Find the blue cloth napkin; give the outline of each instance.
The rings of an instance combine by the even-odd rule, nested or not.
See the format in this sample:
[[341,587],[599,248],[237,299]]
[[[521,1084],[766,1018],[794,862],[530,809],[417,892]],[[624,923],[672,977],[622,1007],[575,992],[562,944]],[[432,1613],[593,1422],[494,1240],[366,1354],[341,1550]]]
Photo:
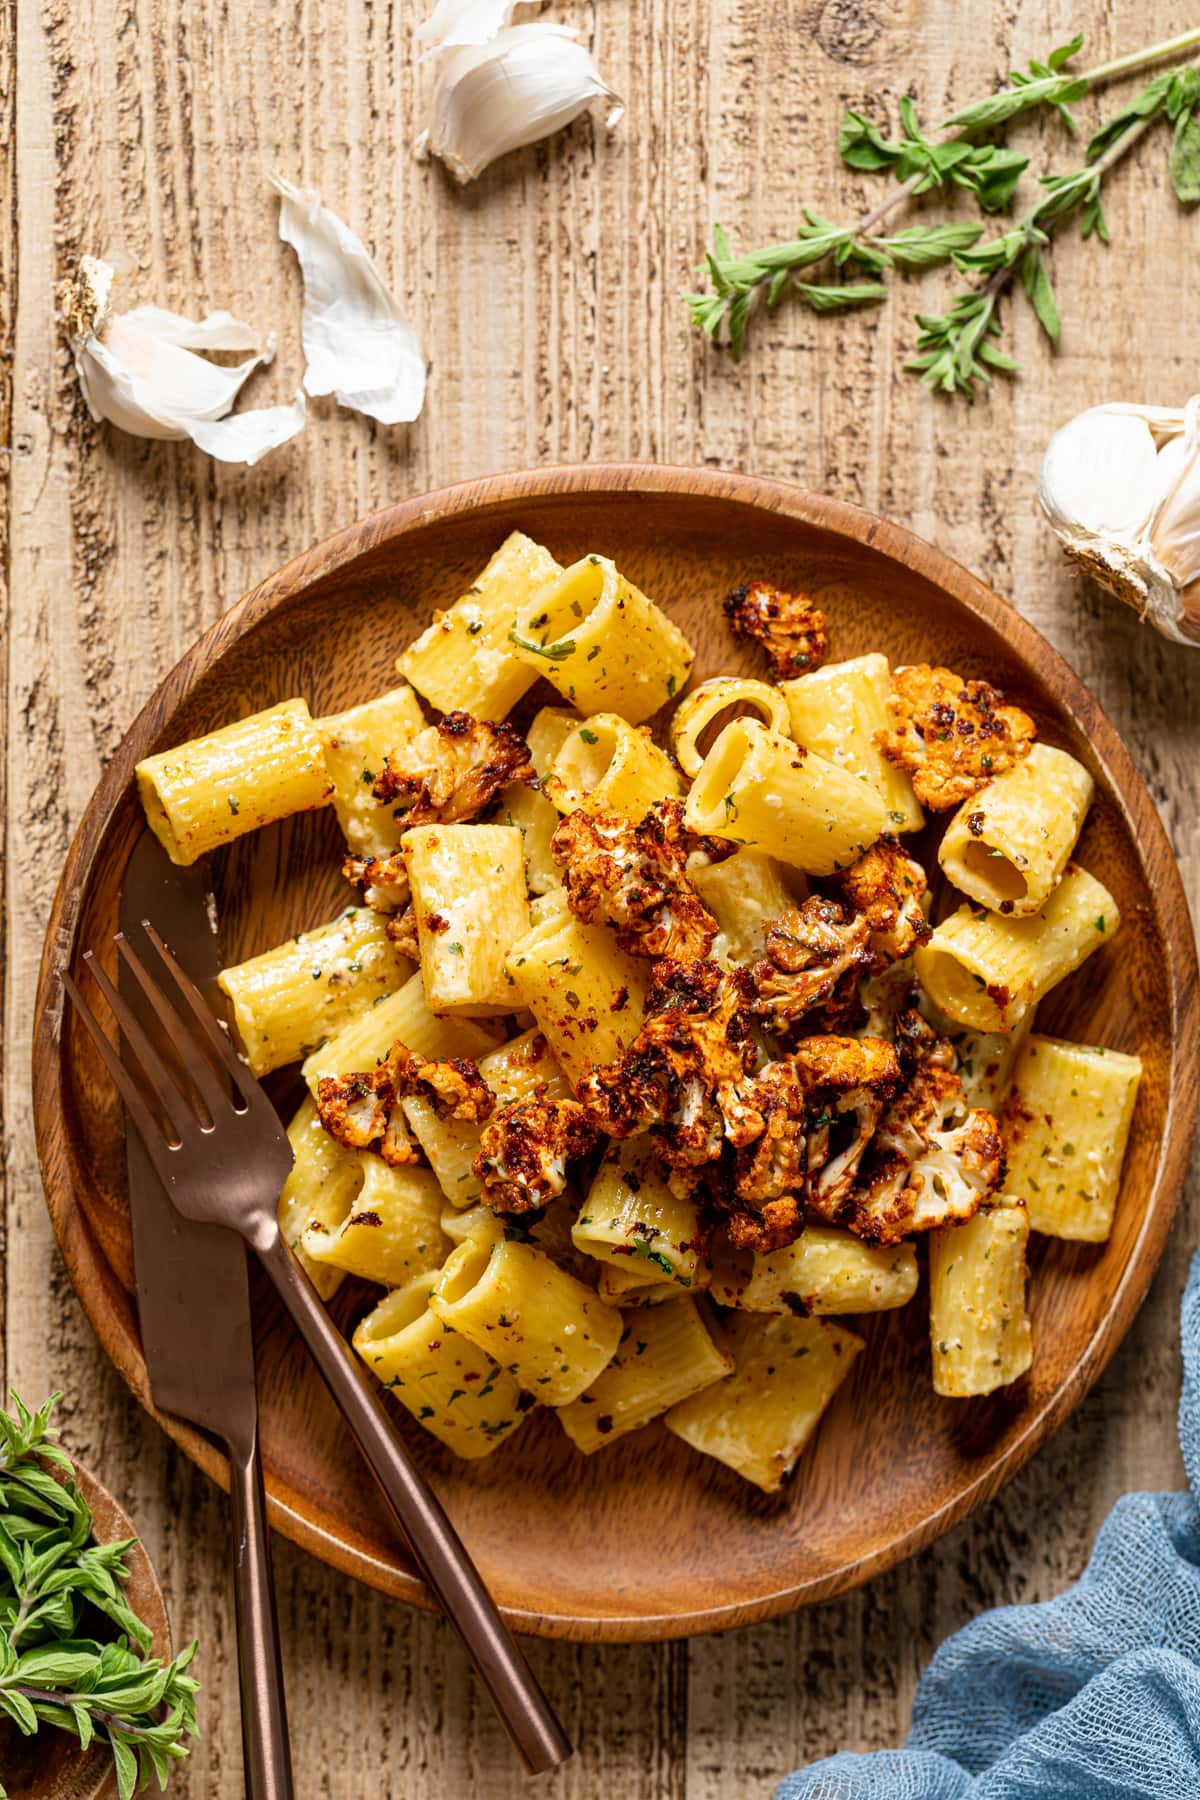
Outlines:
[[920,1681],[907,1749],[866,1754],[840,1753],[785,1778],[775,1800],[1181,1800],[1200,1800],[1200,1389],[1200,1251],[1191,1267],[1182,1307],[1183,1382],[1178,1429],[1191,1492],[1126,1494],[1113,1509],[1098,1536],[1087,1570],[1075,1586],[1051,1601],[988,1611],[941,1644]]

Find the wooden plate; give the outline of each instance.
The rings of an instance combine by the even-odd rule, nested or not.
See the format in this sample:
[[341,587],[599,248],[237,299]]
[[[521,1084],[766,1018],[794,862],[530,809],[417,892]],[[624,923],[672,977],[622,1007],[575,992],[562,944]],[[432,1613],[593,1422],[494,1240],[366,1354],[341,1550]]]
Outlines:
[[[760,573],[816,592],[829,615],[836,659],[880,648],[896,662],[933,660],[997,682],[1036,716],[1041,732],[1090,766],[1098,787],[1079,857],[1117,896],[1125,925],[1043,1008],[1044,1029],[1142,1054],[1145,1069],[1114,1233],[1105,1247],[1038,1241],[1030,1295],[1039,1348],[1030,1377],[992,1398],[958,1403],[933,1396],[924,1303],[864,1322],[869,1345],[784,1494],[771,1500],[654,1427],[587,1460],[575,1453],[552,1417],[543,1414],[483,1463],[458,1463],[397,1410],[397,1418],[515,1627],[554,1638],[649,1640],[752,1622],[837,1593],[909,1555],[996,1491],[1089,1389],[1132,1320],[1162,1251],[1183,1175],[1197,1098],[1195,947],[1176,864],[1145,787],[1097,702],[1031,626],[957,563],[896,525],[789,485],[711,472],[601,465],[498,476],[399,504],[313,548],[238,602],[185,656],[141,713],[103,775],[68,858],[48,931],[37,1002],[34,1067],[38,1143],[50,1211],[71,1276],[103,1346],[150,1411],[133,1301],[120,1110],[81,1030],[62,1019],[57,967],[113,937],[122,872],[141,823],[130,776],[138,758],[296,693],[328,713],[393,685],[393,659],[438,606],[451,602],[513,527],[544,541],[562,562],[601,550],[672,613],[698,647],[697,677],[756,664],[728,635],[718,602],[731,585]],[[429,1602],[372,1493],[353,1445],[293,1334],[261,1282],[256,1287],[264,1446],[273,1525],[334,1565],[408,1601]],[[344,900],[333,821],[327,813],[287,822],[224,851],[215,864],[227,956],[238,960],[330,916]],[[218,1481],[227,1473],[214,1445],[179,1421],[159,1415],[164,1429]],[[344,1314],[363,1309],[363,1291],[338,1297]]]

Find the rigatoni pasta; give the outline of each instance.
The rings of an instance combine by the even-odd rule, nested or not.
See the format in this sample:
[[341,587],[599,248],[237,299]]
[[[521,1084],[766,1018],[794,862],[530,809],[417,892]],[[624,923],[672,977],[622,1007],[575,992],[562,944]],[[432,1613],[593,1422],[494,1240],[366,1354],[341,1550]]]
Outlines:
[[1049,991],[1113,936],[1121,917],[1114,898],[1100,882],[1075,864],[1069,864],[1062,880],[1036,915],[1016,919],[964,905],[936,928],[931,939],[914,953],[916,971],[933,1001],[950,1017],[984,1032],[1012,1031]]
[[638,1428],[732,1372],[733,1364],[708,1331],[693,1300],[684,1297],[627,1318],[615,1356],[586,1391],[556,1412],[559,1420],[577,1449],[588,1455]]
[[515,827],[496,825],[422,825],[407,832],[402,840],[420,946],[422,979],[431,1010],[475,1017],[493,1017],[513,1010],[512,981],[505,967],[505,950],[530,931],[521,834]]
[[369,1152],[358,1152],[359,1185],[344,1217],[334,1223],[317,1218],[310,1221],[301,1238],[301,1247],[311,1264],[324,1264],[388,1287],[399,1287],[417,1275],[440,1268],[450,1247],[439,1223],[444,1196],[431,1170],[409,1166],[391,1167]]
[[312,1097],[307,1094],[288,1126],[287,1135],[294,1159],[279,1200],[278,1217],[281,1235],[323,1300],[331,1298],[344,1280],[344,1271],[335,1265],[310,1259],[303,1248],[304,1232],[317,1223],[333,1231],[346,1216],[362,1183],[361,1166],[356,1152],[341,1145],[324,1129]]
[[314,1096],[321,1078],[370,1069],[382,1061],[397,1041],[426,1058],[479,1057],[498,1046],[495,1031],[480,1021],[461,1015],[437,1016],[428,1007],[421,972],[417,971],[396,992],[383,997],[350,1021],[342,1030],[305,1060],[301,1073]]
[[890,1245],[866,1243],[845,1230],[810,1223],[792,1245],[770,1252],[739,1252],[724,1246],[712,1274],[711,1295],[718,1303],[751,1312],[780,1313],[790,1311],[813,1315],[853,1314],[889,1310],[908,1304],[917,1290],[919,1270],[912,1242]]
[[886,656],[873,653],[812,671],[779,685],[788,705],[790,735],[823,758],[868,781],[880,794],[887,812],[886,830],[903,833],[920,829],[925,819],[907,773],[886,759],[877,746],[876,735],[889,725],[887,705],[891,675]]
[[606,808],[638,821],[657,800],[680,797],[682,789],[677,772],[649,735],[613,712],[587,717],[564,739],[540,787],[561,813],[567,814],[581,808]]
[[545,677],[579,710],[586,713],[613,711],[637,726],[683,689],[695,656],[685,636],[650,599],[619,573],[609,558],[591,554],[575,563],[520,609],[511,636],[512,649],[529,669]]
[[693,1200],[673,1193],[647,1144],[637,1138],[612,1146],[587,1191],[571,1233],[576,1248],[601,1261],[638,1273],[640,1286],[662,1281],[686,1290],[705,1285],[704,1235]]
[[387,758],[419,733],[426,723],[419,703],[410,686],[402,685],[376,698],[317,721],[325,763],[332,785],[332,803],[350,851],[357,856],[382,856],[395,849],[405,828],[403,816],[391,803],[377,800],[372,787]]
[[951,1398],[987,1394],[1018,1379],[1030,1366],[1033,1354],[1032,1331],[1026,1308],[1026,1245],[1030,1223],[1023,1203],[1005,1195],[994,1205],[981,1210],[964,1223],[947,1226],[930,1236],[930,1321],[934,1392]]
[[[543,894],[561,885],[561,872],[551,853],[551,841],[562,816],[538,786],[514,785],[503,789],[499,818],[504,823],[518,827],[522,832],[527,883],[532,894]],[[564,742],[581,722],[575,713],[564,709],[544,707],[537,714],[525,735],[531,759],[540,779],[546,776]]]
[[258,1077],[309,1055],[357,1014],[402,985],[413,972],[413,964],[398,952],[387,933],[383,917],[367,908],[351,907],[327,924],[297,935],[273,949],[221,971],[217,983],[231,1002],[234,1022],[250,1071]]
[[1104,1242],[1111,1233],[1123,1162],[1142,1072],[1141,1058],[1114,1051],[1031,1034],[1016,1064],[1011,1089],[1000,1119],[1007,1152],[1006,1188],[1026,1204],[1031,1229],[1050,1236],[1090,1242]]
[[854,863],[876,840],[887,824],[887,807],[873,786],[754,721],[737,719],[724,729],[702,764],[685,804],[685,821],[690,830],[727,839],[764,852],[807,873],[825,877]]
[[1076,843],[1093,794],[1094,784],[1090,773],[1067,752],[1036,742],[1027,755],[962,804],[949,823],[939,849],[939,862],[947,878],[974,901],[991,910],[1018,918],[1040,910],[1060,879]]
[[712,952],[715,959],[735,964],[756,962],[763,954],[766,930],[778,921],[797,898],[802,898],[803,879],[794,870],[786,871],[760,851],[741,849],[723,861],[712,862],[702,855],[693,858],[688,865],[689,878],[703,902],[716,919],[719,928]]
[[515,654],[510,637],[517,614],[530,598],[563,572],[548,551],[520,532],[511,533],[469,589],[448,610],[441,612],[399,660],[398,669],[415,689],[443,713],[460,709],[487,720],[503,719],[537,679],[537,670]]
[[863,1346],[861,1337],[823,1320],[796,1317],[789,1313],[777,1316],[733,1315],[726,1334],[735,1372],[672,1408],[665,1416],[666,1427],[698,1451],[722,1461],[768,1494],[781,1488]]
[[699,772],[704,756],[700,743],[702,736],[722,714],[734,707],[756,713],[764,724],[786,736],[790,730],[790,718],[786,696],[781,688],[750,678],[723,676],[704,681],[686,695],[675,710],[671,723],[671,747],[676,761],[687,777],[694,778]]
[[191,865],[200,856],[244,834],[297,813],[325,805],[334,791],[324,760],[321,739],[305,701],[292,698],[178,747],[143,759],[135,773],[146,820],[171,859],[177,865]]
[[634,1037],[642,1024],[648,977],[645,964],[619,951],[603,926],[582,923],[562,906],[554,906],[546,919],[511,946],[505,964],[514,981],[517,1002],[531,1011],[568,1079],[575,1085],[594,1065],[612,1060]]

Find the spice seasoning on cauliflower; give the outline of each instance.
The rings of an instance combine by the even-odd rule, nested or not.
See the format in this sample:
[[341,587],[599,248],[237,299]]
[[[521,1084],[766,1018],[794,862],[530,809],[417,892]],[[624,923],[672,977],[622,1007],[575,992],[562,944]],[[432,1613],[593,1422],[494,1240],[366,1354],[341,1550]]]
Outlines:
[[341,872],[349,882],[362,888],[365,903],[375,911],[392,913],[406,905],[410,890],[409,878],[403,853],[398,850],[387,854],[363,857],[351,855],[344,858]]
[[419,1094],[431,1098],[439,1117],[478,1122],[488,1119],[494,1109],[495,1097],[472,1059],[427,1060],[397,1041],[376,1069],[343,1075],[320,1077],[315,1100],[322,1126],[340,1143],[356,1149],[376,1148],[391,1167],[419,1162],[421,1153],[409,1135],[400,1104],[403,1097]]
[[793,1049],[792,1057],[806,1094],[806,1198],[811,1209],[820,1217],[832,1222],[838,1218],[854,1185],[861,1163],[885,1108],[902,1081],[901,1063],[894,1047],[879,1038],[826,1036],[802,1039]]
[[722,605],[735,635],[758,642],[770,658],[774,679],[780,681],[796,678],[819,667],[828,650],[825,615],[813,606],[811,599],[803,593],[789,593],[762,579],[732,590]]
[[871,929],[867,918],[847,913],[837,902],[814,895],[797,907],[790,908],[765,932],[764,957],[751,971],[756,1011],[773,1031],[785,1031],[817,1006],[828,1006],[834,1018],[843,1007],[853,1007],[859,975],[869,967]]
[[1026,754],[1037,730],[1031,718],[1019,708],[1005,703],[1003,694],[984,681],[966,680],[947,668],[921,664],[894,671],[888,704],[893,723],[875,735],[878,747],[888,759],[910,772],[917,800],[937,812],[958,806]]
[[473,1171],[483,1184],[482,1200],[496,1211],[515,1214],[539,1209],[564,1191],[568,1162],[593,1150],[600,1135],[578,1100],[548,1098],[541,1083],[534,1096],[503,1107],[483,1129]]
[[513,726],[480,721],[463,711],[452,711],[435,726],[427,727],[401,748],[388,756],[371,789],[380,802],[395,803],[407,826],[473,820],[491,804],[502,787],[516,783],[533,784],[537,777],[528,746]]
[[868,928],[869,971],[874,975],[908,955],[933,932],[921,905],[928,886],[924,869],[896,840],[885,837],[877,841],[856,863],[833,878],[850,907],[865,918]]
[[[555,860],[563,870],[569,909],[584,922],[599,920],[615,928],[617,945],[630,955],[691,961],[706,958],[718,929],[717,920],[707,911],[686,874],[686,857],[699,847],[711,855],[712,843],[684,830],[682,802],[668,799],[653,804],[639,824],[609,810],[574,811],[557,826],[550,846]],[[735,851],[733,844],[720,846],[725,856]]]

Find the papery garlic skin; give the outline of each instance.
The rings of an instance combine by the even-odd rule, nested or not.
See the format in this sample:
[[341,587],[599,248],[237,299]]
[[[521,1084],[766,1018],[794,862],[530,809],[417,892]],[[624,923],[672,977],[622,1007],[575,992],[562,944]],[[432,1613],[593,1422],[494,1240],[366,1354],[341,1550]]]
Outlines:
[[[197,322],[157,307],[143,306],[119,315],[111,310],[115,273],[110,263],[84,256],[76,279],[60,284],[60,305],[84,398],[95,420],[106,420],[134,436],[164,441],[191,440],[214,459],[251,465],[303,428],[306,410],[302,393],[289,405],[256,409],[227,418],[242,386],[255,369],[271,362],[275,351],[274,334],[262,335],[224,310]],[[215,350],[250,351],[246,359],[232,368],[214,364],[194,352]]]
[[486,44],[449,50],[442,56],[432,97],[429,127],[417,144],[418,155],[438,156],[462,184],[475,178],[495,159],[565,128],[598,97],[611,101],[605,124],[611,129],[624,114],[624,104],[603,78],[591,54],[569,27],[535,23],[503,28]]
[[325,205],[316,191],[299,188],[279,177],[270,178],[281,200],[278,234],[296,252],[303,278],[302,340],[306,358],[305,389],[313,397],[333,393],[339,403],[388,425],[414,421],[422,409],[426,387],[426,364],[420,341],[410,320],[389,293],[362,241]]
[[437,0],[433,13],[415,28],[415,40],[423,50],[422,62],[443,50],[487,43],[502,29],[510,24],[519,5],[529,4],[531,0]]
[[1087,410],[1065,425],[1050,443],[1039,473],[1038,498],[1068,557],[1083,571],[1136,610],[1169,639],[1200,645],[1200,394],[1179,409],[1113,404]]

